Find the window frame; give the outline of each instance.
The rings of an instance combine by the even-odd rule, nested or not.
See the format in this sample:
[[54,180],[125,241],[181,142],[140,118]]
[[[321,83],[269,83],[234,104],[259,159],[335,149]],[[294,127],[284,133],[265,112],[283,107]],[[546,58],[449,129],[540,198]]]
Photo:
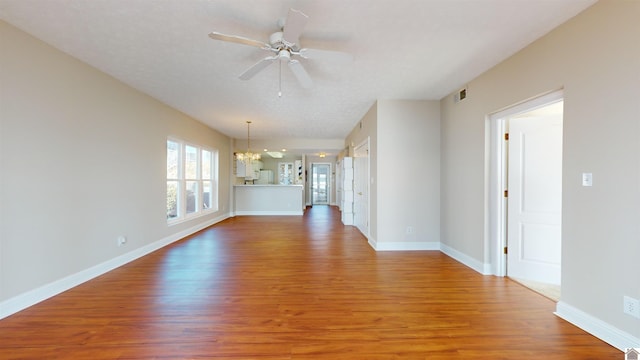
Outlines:
[[[197,218],[218,211],[219,207],[218,199],[219,183],[219,153],[217,149],[210,147],[200,145],[173,137],[166,138],[166,156],[167,168],[165,173],[167,182],[165,196],[168,205],[169,186],[169,182],[177,182],[176,216],[169,217],[169,208],[167,204],[167,211],[166,220],[169,225],[172,225]],[[178,151],[177,160],[177,178],[169,178],[169,169],[168,165],[169,157],[169,142],[177,144]],[[187,179],[187,147],[195,148],[196,160],[195,178],[191,177]],[[193,211],[188,213],[189,207],[189,197],[187,188],[187,184],[195,182],[196,192],[194,195]],[[203,178],[203,152],[207,152],[210,154],[209,165],[210,169],[209,178]],[[204,182],[210,183],[209,200],[209,207],[205,207]]]

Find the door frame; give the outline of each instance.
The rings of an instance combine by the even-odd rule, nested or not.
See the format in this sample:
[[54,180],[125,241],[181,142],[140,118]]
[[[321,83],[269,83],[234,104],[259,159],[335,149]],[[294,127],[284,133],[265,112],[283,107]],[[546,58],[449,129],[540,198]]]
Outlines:
[[503,277],[507,275],[507,255],[503,252],[507,244],[507,200],[503,194],[507,187],[508,173],[507,163],[508,147],[504,137],[506,126],[506,118],[537,109],[563,100],[564,96],[563,88],[561,88],[520,102],[487,115],[485,122],[485,153],[490,155],[485,159],[485,174],[488,179],[485,191],[485,208],[488,209],[485,213],[485,259],[489,258],[489,269],[485,269],[490,274]]
[[[371,176],[370,163],[370,137],[367,136],[367,138],[353,148],[354,185],[354,200],[356,195],[356,191],[355,184],[357,180],[355,176],[357,174],[364,176],[364,181],[361,183],[365,185],[366,193],[366,214],[365,218],[366,222],[366,227],[364,233],[357,225],[356,216],[357,216],[355,204],[354,202],[354,224],[369,241],[370,239],[370,223],[371,225],[370,216],[371,212],[370,207],[371,198],[370,183]],[[356,157],[366,158],[366,174],[361,174],[361,172],[356,172],[355,168],[357,163]],[[362,156],[363,150],[366,150],[366,156]]]
[[[314,198],[313,193],[314,189],[313,176],[316,165],[324,165],[328,166],[327,199],[326,205],[331,205],[332,195],[331,197],[333,179],[332,172],[332,163],[328,162],[313,162],[309,165],[311,165],[311,169],[310,194],[310,200],[312,207],[314,204]],[[326,204],[321,204],[324,205]]]

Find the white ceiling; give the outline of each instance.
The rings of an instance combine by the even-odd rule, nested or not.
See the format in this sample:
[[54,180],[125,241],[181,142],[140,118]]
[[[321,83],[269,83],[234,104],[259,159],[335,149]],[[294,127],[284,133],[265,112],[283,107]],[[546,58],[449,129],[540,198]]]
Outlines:
[[[0,0],[0,18],[149,95],[234,138],[246,139],[246,120],[252,120],[251,139],[343,139],[377,99],[440,99],[516,52],[592,4],[594,0],[260,0]],[[315,83],[311,89],[301,88],[287,67],[283,68],[282,97],[278,97],[278,67],[275,63],[248,81],[239,80],[236,76],[270,53],[258,48],[212,40],[207,35],[212,31],[240,35],[266,42],[270,33],[277,31],[277,20],[286,16],[289,7],[301,10],[310,17],[300,39],[301,47],[346,51],[355,58],[350,64],[333,64],[328,61],[301,60]]]

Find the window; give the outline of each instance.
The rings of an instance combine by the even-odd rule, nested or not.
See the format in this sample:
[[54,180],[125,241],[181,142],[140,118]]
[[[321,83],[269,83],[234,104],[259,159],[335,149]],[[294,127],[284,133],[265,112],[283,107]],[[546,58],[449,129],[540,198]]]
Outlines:
[[178,209],[179,197],[178,199],[180,184],[179,177],[180,169],[180,144],[176,142],[168,140],[167,143],[167,195],[167,219],[175,219],[178,215]]
[[167,186],[166,190],[167,210],[167,221],[171,223],[205,214],[218,209],[217,198],[217,188],[218,170],[217,166],[218,154],[216,150],[205,148],[173,139],[167,139]]

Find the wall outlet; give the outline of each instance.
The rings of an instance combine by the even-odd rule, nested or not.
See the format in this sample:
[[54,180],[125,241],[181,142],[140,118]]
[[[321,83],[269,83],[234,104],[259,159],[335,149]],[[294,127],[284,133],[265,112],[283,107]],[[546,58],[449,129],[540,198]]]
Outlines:
[[117,239],[117,246],[120,247],[125,245],[127,241],[127,238],[124,236],[119,236]]
[[412,226],[408,226],[406,229],[406,234],[413,234],[414,232],[414,228]]
[[624,296],[624,302],[623,300],[624,307],[623,311],[627,314],[635,317],[640,319],[640,301],[631,297],[628,296]]

